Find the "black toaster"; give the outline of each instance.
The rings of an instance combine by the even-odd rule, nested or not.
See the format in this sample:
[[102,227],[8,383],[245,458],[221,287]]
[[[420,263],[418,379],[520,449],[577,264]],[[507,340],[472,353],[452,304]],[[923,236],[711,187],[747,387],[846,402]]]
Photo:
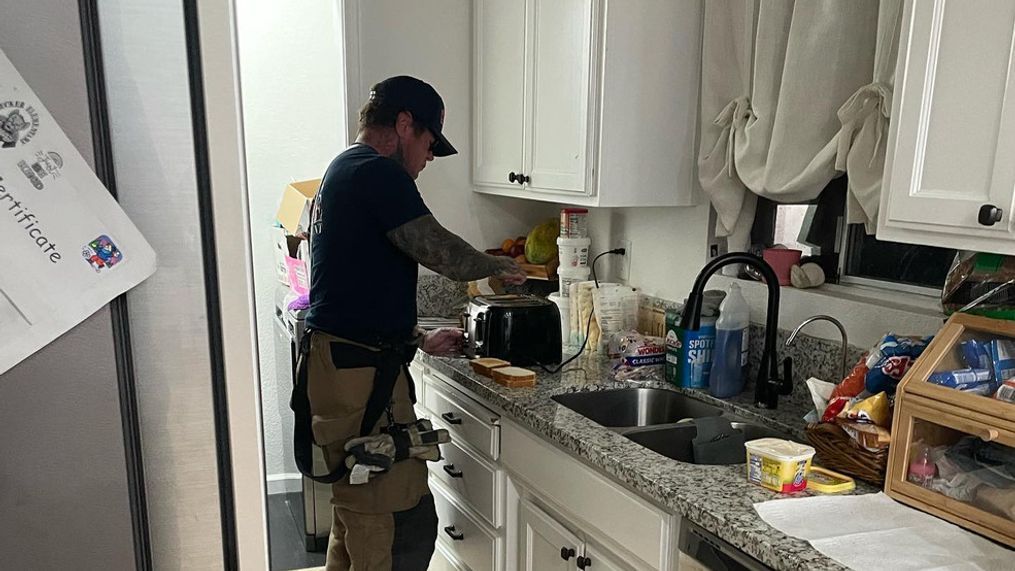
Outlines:
[[465,315],[465,327],[467,334],[466,353],[470,358],[491,357],[503,359],[520,366],[536,364],[553,365],[560,363],[562,356],[562,345],[560,313],[556,305],[547,299],[530,295],[504,294],[496,295],[478,296],[471,300]]

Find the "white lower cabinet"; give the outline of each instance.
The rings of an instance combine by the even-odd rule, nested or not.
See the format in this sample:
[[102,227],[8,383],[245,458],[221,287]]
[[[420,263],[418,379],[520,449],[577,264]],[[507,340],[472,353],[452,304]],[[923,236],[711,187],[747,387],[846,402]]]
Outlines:
[[522,500],[518,509],[518,571],[569,571],[573,569],[603,571],[630,571],[631,567],[624,565],[611,553],[590,540],[584,539],[528,500]]
[[579,537],[529,501],[522,500],[518,508],[518,564],[519,571],[562,571],[575,569],[577,560],[584,557],[582,541]]
[[430,464],[430,483],[439,519],[438,544],[429,571],[463,570],[474,571],[544,571],[581,569],[595,571],[669,571],[676,568],[675,547],[678,520],[534,434],[505,419],[425,365],[414,363],[413,371],[422,400],[416,405],[420,416],[433,418],[436,427],[448,429],[453,443],[442,446],[442,460]]

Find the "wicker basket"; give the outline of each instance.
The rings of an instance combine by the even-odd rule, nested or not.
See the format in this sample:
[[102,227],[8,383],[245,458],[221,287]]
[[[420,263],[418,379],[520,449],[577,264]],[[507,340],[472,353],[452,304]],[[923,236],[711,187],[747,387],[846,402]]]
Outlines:
[[888,459],[888,449],[872,452],[861,447],[844,431],[838,425],[826,423],[816,424],[807,425],[806,436],[816,451],[816,462],[822,466],[880,486],[884,485]]

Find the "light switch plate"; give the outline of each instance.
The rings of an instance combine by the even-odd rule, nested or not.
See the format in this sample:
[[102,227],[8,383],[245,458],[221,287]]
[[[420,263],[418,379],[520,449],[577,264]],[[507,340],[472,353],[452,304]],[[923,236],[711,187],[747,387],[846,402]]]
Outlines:
[[625,249],[625,255],[621,256],[619,255],[615,256],[617,259],[617,276],[618,280],[625,284],[629,285],[632,255],[632,248],[631,241],[626,239],[620,241],[617,247]]

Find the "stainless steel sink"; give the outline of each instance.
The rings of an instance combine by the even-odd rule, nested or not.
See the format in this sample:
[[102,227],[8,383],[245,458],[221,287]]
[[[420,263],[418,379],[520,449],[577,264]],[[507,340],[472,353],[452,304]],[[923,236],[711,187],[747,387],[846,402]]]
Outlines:
[[[623,433],[625,437],[668,458],[688,463],[700,463],[695,461],[693,450],[692,441],[697,436],[697,428],[692,424],[685,424],[645,429]],[[730,423],[734,428],[743,431],[745,441],[767,437],[786,438],[786,435],[770,428],[755,424],[734,421]],[[740,461],[731,463],[741,463],[746,461],[746,451]]]
[[712,416],[719,416],[723,410],[715,406],[707,404],[673,391],[651,388],[623,389],[563,394],[552,397],[558,403],[576,412],[605,427],[639,427],[677,422],[684,419]]

